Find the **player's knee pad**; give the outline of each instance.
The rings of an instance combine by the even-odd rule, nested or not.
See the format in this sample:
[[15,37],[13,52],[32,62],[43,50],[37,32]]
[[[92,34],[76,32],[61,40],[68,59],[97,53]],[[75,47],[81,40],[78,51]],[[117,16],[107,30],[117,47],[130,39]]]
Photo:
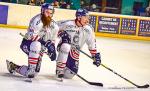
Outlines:
[[64,78],[69,79],[71,79],[76,75],[67,68],[65,68],[64,73]]
[[60,52],[67,53],[68,54],[70,50],[71,46],[71,45],[67,43],[63,43],[60,48]]
[[39,54],[41,50],[41,43],[37,41],[35,41],[31,43],[30,47],[30,51],[29,56],[33,56]]

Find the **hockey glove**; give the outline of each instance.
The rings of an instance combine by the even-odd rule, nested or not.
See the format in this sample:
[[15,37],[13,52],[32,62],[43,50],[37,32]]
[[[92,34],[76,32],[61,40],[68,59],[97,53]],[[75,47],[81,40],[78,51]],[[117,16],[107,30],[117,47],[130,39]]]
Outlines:
[[46,46],[48,50],[48,54],[52,62],[53,61],[56,59],[56,55],[55,44],[50,41],[47,41],[46,45],[44,46]]
[[61,31],[58,36],[61,37],[62,41],[62,43],[69,43],[70,44],[71,43],[71,39],[69,34],[65,31]]
[[97,67],[100,66],[101,62],[101,58],[100,53],[96,53],[95,56],[92,57],[94,61],[93,64],[97,66]]
[[43,44],[48,50],[48,56],[50,57],[51,61],[54,61],[56,58],[56,53],[55,46],[54,42],[53,44],[51,40],[45,41],[47,42],[40,40],[41,44]]

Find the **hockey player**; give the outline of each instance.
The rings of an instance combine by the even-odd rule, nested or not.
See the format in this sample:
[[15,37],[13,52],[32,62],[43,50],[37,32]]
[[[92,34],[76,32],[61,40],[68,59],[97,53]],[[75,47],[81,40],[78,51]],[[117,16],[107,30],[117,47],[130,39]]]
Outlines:
[[[66,78],[70,79],[76,74],[73,74],[78,72],[79,58],[79,54],[80,54],[78,50],[76,49],[81,49],[85,43],[88,45],[88,48],[94,61],[93,62],[94,65],[99,66],[101,62],[101,58],[100,53],[97,52],[96,46],[96,42],[95,37],[94,30],[90,24],[89,26],[89,14],[87,10],[85,9],[78,9],[76,12],[76,18],[75,20],[59,21],[58,24],[61,31],[59,32],[60,36],[62,34],[64,34],[64,37],[68,40],[64,40],[62,39],[58,45],[57,49],[58,49],[59,52],[57,60],[56,69],[56,74],[58,78],[63,79],[61,78]],[[71,72],[72,71],[74,72]]]
[[16,72],[20,74],[29,78],[31,78],[35,77],[35,74],[40,71],[40,64],[42,60],[42,56],[44,51],[48,51],[47,52],[49,56],[52,61],[56,59],[55,42],[55,40],[57,36],[59,29],[58,25],[56,23],[52,18],[52,17],[54,13],[54,7],[47,3],[44,3],[41,7],[41,13],[32,18],[29,25],[27,33],[26,33],[20,46],[20,47],[23,51],[24,52],[28,55],[28,66],[22,65],[24,66],[20,66],[16,64],[15,64],[12,62],[7,61],[7,67],[10,73]]

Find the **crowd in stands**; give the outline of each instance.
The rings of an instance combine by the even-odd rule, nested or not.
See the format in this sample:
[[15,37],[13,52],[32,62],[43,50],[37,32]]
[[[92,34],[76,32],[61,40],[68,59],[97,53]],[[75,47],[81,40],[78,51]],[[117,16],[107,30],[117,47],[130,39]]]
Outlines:
[[[66,2],[62,0],[63,1],[53,0],[53,2],[51,3],[55,8],[59,8],[70,9],[70,4],[69,4]],[[46,1],[42,0],[30,0],[26,3],[29,5],[38,5],[39,6],[41,5]]]
[[[41,6],[43,3],[48,2],[50,1],[46,0],[48,1],[44,0],[0,0],[2,2],[7,2],[12,3],[23,4],[32,5]],[[70,2],[66,2],[63,0],[53,0],[53,2],[51,3],[55,8],[59,8],[70,9]]]
[[150,6],[146,8],[146,16],[149,17],[150,17]]
[[[80,7],[83,8],[84,8],[90,11],[95,12],[113,13],[117,14],[121,14],[121,8],[119,9],[120,8],[115,6],[117,5],[113,5],[117,3],[110,2],[107,4],[114,6],[112,7],[107,7],[103,8],[102,6],[104,5],[100,5],[103,3],[98,3],[101,1],[97,0],[80,0]],[[33,5],[40,6],[44,3],[47,2],[45,3],[50,3],[48,2],[52,1],[51,4],[56,8],[71,9],[71,0],[0,0],[0,2],[6,2],[15,3],[22,4]],[[144,8],[145,7],[139,7],[139,4],[137,4],[137,6],[136,4],[134,8],[133,6],[133,15],[138,16],[145,16],[150,17],[150,4],[149,6]],[[66,2],[67,1],[69,2]]]

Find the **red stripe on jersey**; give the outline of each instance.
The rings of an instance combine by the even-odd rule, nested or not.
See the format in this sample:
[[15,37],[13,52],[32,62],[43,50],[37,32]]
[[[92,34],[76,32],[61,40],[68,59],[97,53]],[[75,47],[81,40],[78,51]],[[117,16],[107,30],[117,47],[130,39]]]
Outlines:
[[30,61],[37,62],[38,60],[27,59]]
[[34,41],[36,41],[38,37],[38,35],[34,37]]
[[66,68],[63,66],[56,66],[59,68]]
[[37,64],[38,60],[38,58],[29,57],[28,60],[30,65],[31,64]]
[[38,60],[38,58],[29,57],[28,59],[31,60]]
[[33,62],[29,61],[29,64],[37,64],[37,62]]
[[39,40],[40,37],[37,35],[33,37],[32,40],[35,41]]
[[89,50],[92,55],[95,55],[97,53],[96,49],[92,50]]
[[60,68],[65,68],[66,64],[67,63],[57,62],[57,67]]
[[30,64],[31,62],[31,64],[34,63],[35,63],[35,64],[39,61],[30,59],[28,60]]

